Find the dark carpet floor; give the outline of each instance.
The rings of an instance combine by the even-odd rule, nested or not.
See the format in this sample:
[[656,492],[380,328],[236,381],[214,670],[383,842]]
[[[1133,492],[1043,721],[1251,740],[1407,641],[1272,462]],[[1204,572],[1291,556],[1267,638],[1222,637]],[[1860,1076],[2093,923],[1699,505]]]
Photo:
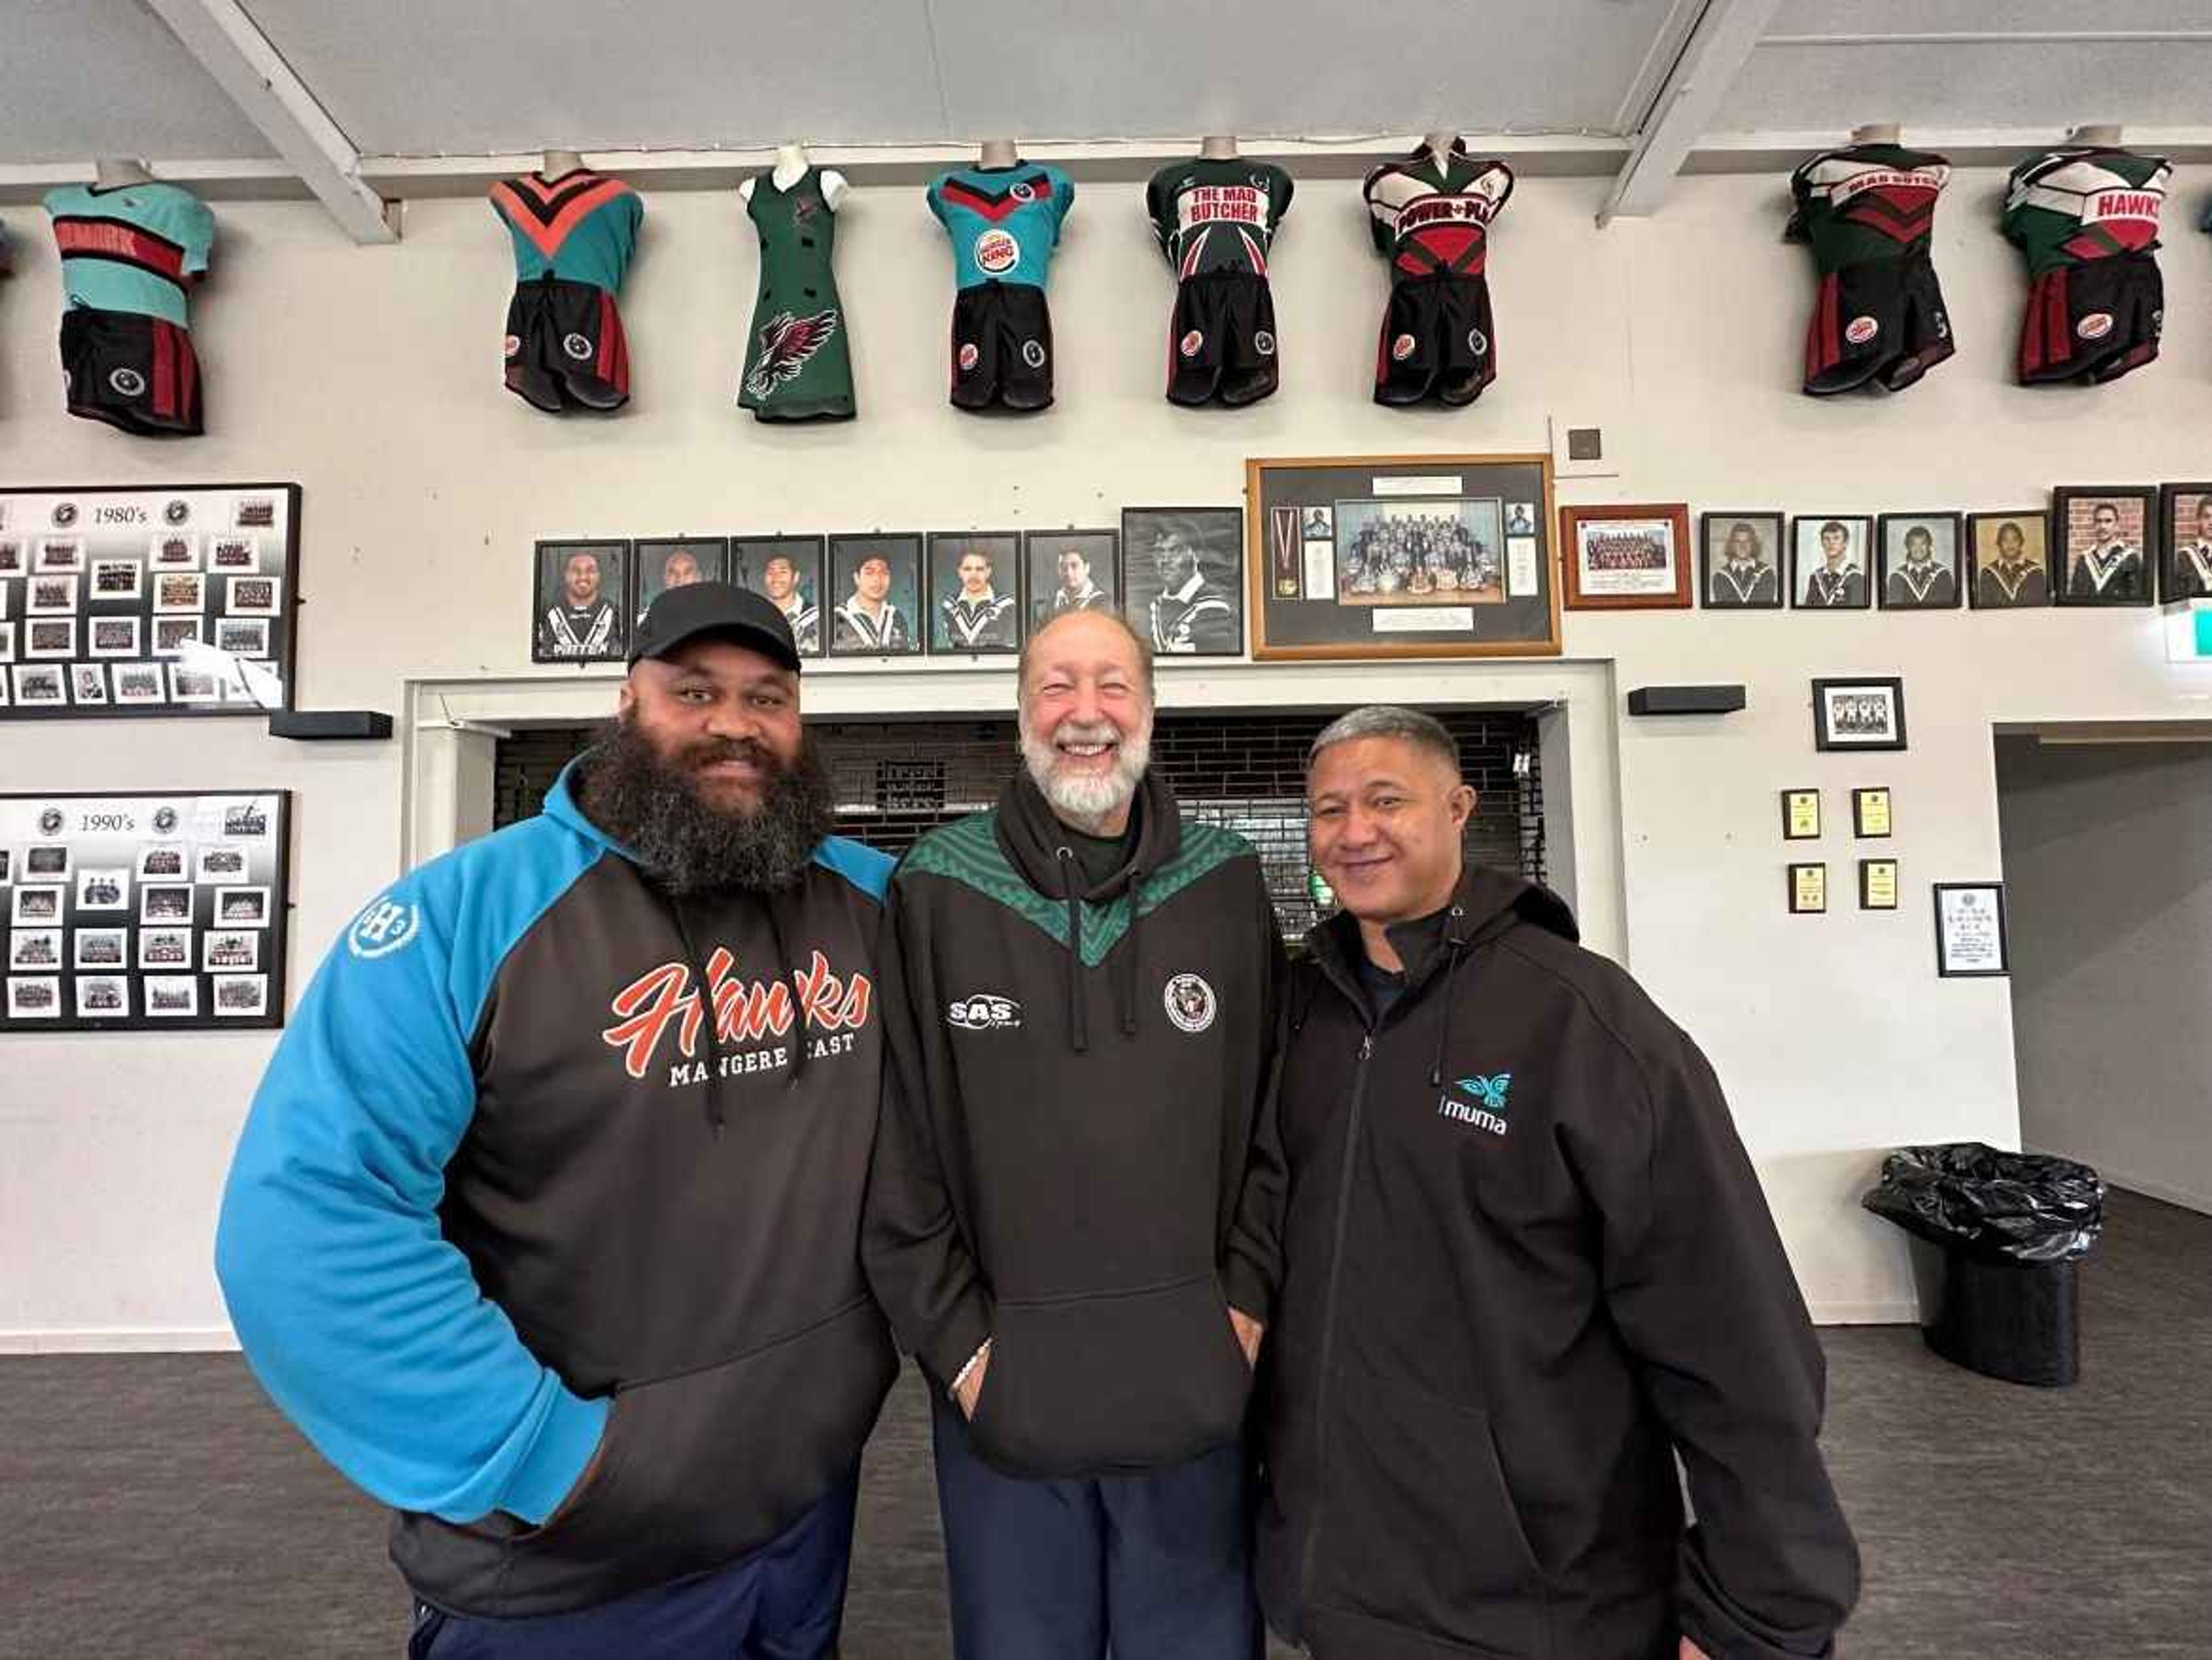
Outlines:
[[[1831,1329],[1829,1456],[1866,1559],[1866,1596],[1839,1649],[1855,1660],[2197,1660],[2212,1655],[2212,1219],[2116,1193],[2104,1242],[2082,1267],[2084,1378],[2076,1389],[2047,1392],[1986,1380],[1935,1358],[1909,1328]],[[48,1659],[231,1657],[278,1660],[398,1656],[404,1635],[406,1602],[384,1555],[384,1517],[323,1466],[269,1408],[234,1355],[0,1359],[0,1655]],[[949,1653],[924,1402],[910,1374],[897,1392],[868,1454],[845,1645],[849,1660],[938,1660]]]

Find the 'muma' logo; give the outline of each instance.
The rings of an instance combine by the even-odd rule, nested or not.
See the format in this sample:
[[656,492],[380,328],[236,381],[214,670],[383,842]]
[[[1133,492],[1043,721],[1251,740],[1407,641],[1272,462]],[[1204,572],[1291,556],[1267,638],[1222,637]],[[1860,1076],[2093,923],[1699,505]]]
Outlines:
[[1440,1100],[1438,1114],[1502,1136],[1507,1133],[1507,1100],[1512,1073],[1503,1073],[1492,1076],[1470,1077],[1457,1080],[1456,1088],[1473,1098],[1470,1102],[1449,1094]]

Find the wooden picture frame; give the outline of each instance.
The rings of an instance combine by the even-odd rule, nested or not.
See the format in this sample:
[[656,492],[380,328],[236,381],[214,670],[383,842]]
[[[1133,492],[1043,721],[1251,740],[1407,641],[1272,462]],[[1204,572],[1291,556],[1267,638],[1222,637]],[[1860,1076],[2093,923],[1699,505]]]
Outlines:
[[1565,577],[1563,603],[1570,610],[1689,609],[1692,605],[1688,508],[1679,503],[1570,505],[1559,508],[1560,561]]
[[[1341,660],[1556,655],[1559,653],[1561,597],[1551,456],[1547,453],[1259,458],[1247,460],[1246,577],[1253,656],[1259,660]],[[1124,563],[1137,556],[1125,532]]]

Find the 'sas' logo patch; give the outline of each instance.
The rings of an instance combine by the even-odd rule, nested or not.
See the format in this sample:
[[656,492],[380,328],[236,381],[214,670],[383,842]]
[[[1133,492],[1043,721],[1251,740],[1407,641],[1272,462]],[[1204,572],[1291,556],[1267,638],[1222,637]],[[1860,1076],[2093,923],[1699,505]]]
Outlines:
[[356,920],[346,935],[347,950],[358,959],[372,960],[391,955],[413,942],[420,932],[419,909],[412,903],[402,903],[387,896],[372,903]]
[[996,994],[981,994],[951,1001],[947,1006],[947,1023],[963,1030],[976,1031],[1017,1029],[1022,1025],[1022,1010],[1018,1001]]

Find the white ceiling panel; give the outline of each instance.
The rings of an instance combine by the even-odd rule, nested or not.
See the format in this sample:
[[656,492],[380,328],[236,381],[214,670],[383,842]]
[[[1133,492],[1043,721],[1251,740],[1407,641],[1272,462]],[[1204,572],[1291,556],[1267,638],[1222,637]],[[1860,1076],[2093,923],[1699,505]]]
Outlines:
[[2212,0],[1784,0],[1767,32],[1770,35],[1828,37],[1874,34],[1993,33],[2109,33],[2212,30]]
[[1665,0],[1504,0],[1425,5],[1379,15],[1339,0],[938,0],[932,9],[953,137],[1033,133],[1080,138],[1154,138],[1204,131],[1291,137],[1454,128],[1485,131],[1613,131],[1621,102],[1669,9]]
[[0,164],[72,161],[99,155],[169,158],[257,158],[273,155],[272,149],[158,20],[133,0],[8,0],[0,8]]
[[1865,122],[1894,121],[1925,127],[2061,128],[2085,121],[2117,121],[2149,126],[2199,126],[2208,120],[2205,88],[2212,83],[2212,41],[2078,43],[2058,47],[2046,43],[1821,46],[1763,45],[1755,51],[1713,125],[1719,131],[1839,131]]
[[872,143],[937,135],[944,126],[923,0],[798,0],[772,6],[757,0],[631,0],[617,7],[596,0],[410,0],[406,5],[334,4],[329,0],[244,0],[252,16],[359,150],[372,155],[486,154],[559,145],[584,149],[711,148],[798,139]]

